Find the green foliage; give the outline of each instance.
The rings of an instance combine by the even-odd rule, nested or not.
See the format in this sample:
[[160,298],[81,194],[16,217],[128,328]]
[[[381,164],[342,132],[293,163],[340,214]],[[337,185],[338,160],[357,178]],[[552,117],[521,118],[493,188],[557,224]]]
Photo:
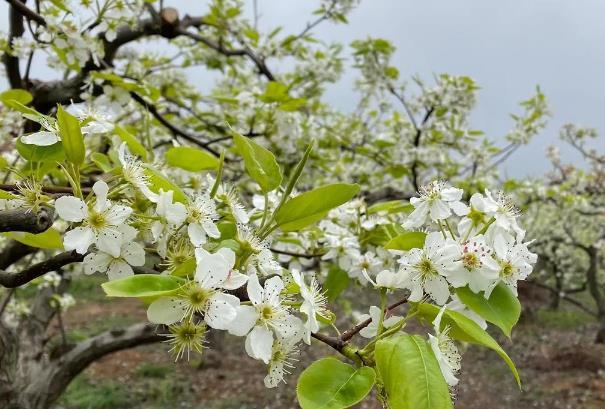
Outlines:
[[510,337],[512,329],[518,321],[521,313],[521,304],[506,284],[500,283],[492,292],[488,301],[481,293],[477,294],[466,287],[456,289],[456,293],[462,302],[473,311],[489,322],[497,326],[502,330],[504,334]]
[[103,283],[102,287],[108,297],[154,297],[171,294],[177,290],[182,284],[181,280],[174,276],[147,274],[139,274]]
[[347,202],[357,194],[359,190],[359,185],[338,183],[330,185],[323,186],[301,194],[287,201],[276,213],[275,218],[277,224],[282,231],[297,231],[324,218],[330,210],[339,206]]
[[414,248],[423,248],[426,237],[426,233],[422,232],[405,232],[395,237],[386,243],[384,247],[387,249],[397,250],[408,251]]
[[150,378],[156,378],[161,379],[165,378],[174,371],[174,366],[170,365],[165,365],[148,362],[144,362],[138,366],[136,370],[136,374],[141,377]]
[[62,142],[60,141],[48,146],[41,146],[26,144],[21,141],[20,137],[16,144],[16,149],[23,158],[32,162],[60,162],[65,160],[66,156]]
[[349,275],[345,271],[341,269],[337,266],[334,266],[329,272],[323,287],[324,287],[326,291],[326,295],[330,301],[334,301],[348,286],[350,281]]
[[375,373],[373,369],[365,366],[358,368],[340,361],[334,358],[325,358],[315,362],[303,371],[299,378],[297,388],[297,397],[302,409],[341,409],[350,407],[361,401],[371,390],[375,381]]
[[128,148],[131,153],[140,157],[144,160],[147,160],[148,153],[144,146],[140,143],[138,139],[124,128],[120,126],[115,126],[114,129],[115,134],[124,142],[127,144]]
[[144,171],[145,175],[149,178],[149,187],[152,192],[159,193],[162,189],[165,193],[171,190],[173,191],[173,199],[178,202],[187,203],[187,197],[183,191],[175,184],[167,178],[158,172],[151,168],[145,168]]
[[127,386],[119,382],[111,381],[90,382],[85,377],[78,377],[70,386],[61,401],[70,409],[112,409],[129,407],[132,395]]
[[[496,352],[506,363],[513,374],[519,387],[521,387],[521,381],[517,370],[511,359],[495,340],[484,330],[472,320],[460,313],[446,309],[441,321],[441,330],[448,326],[451,328],[449,334],[452,338],[462,341],[484,346]],[[435,319],[439,311],[439,307],[429,304],[422,303],[418,305],[418,309],[420,316],[431,322]]]
[[248,173],[259,185],[264,194],[278,188],[282,180],[282,175],[281,170],[274,156],[270,151],[251,140],[233,131],[233,138],[239,154],[243,157],[245,166]]
[[63,146],[67,160],[76,165],[81,165],[84,161],[86,156],[83,136],[81,130],[79,120],[64,110],[59,104],[57,111],[57,123]]
[[38,234],[14,232],[4,233],[5,236],[32,247],[44,249],[63,249],[63,246],[61,234],[54,228],[50,228],[47,230]]
[[4,105],[8,101],[16,101],[21,104],[26,105],[32,102],[33,98],[32,94],[27,91],[23,89],[10,89],[1,93],[0,94],[0,100]]
[[448,409],[453,408],[448,387],[442,374],[438,363],[428,342],[422,336],[403,334],[381,340],[376,343],[375,353],[376,367],[382,381],[390,409]]
[[165,156],[167,164],[171,166],[176,167],[192,172],[197,172],[205,170],[210,170],[217,169],[219,165],[219,159],[210,154],[210,153],[191,147],[180,146],[171,148],[167,151]]

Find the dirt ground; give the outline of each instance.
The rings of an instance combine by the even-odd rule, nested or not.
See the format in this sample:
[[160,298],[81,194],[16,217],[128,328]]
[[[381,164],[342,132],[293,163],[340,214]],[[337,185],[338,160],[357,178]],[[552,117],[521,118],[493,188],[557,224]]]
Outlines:
[[[315,359],[333,353],[326,347],[302,348],[296,370],[288,379],[288,384],[271,391],[263,387],[264,365],[245,356],[241,339],[223,335],[220,339],[211,339],[211,346],[202,357],[194,356],[188,361],[173,362],[165,344],[154,344],[112,354],[93,364],[75,380],[57,406],[66,409],[155,409],[163,408],[206,409],[279,409],[297,408],[294,387],[298,373]],[[472,346],[464,351],[460,384],[456,392],[456,407],[466,409],[507,409],[530,408],[559,409],[605,409],[605,347],[592,344],[597,325],[587,316],[571,309],[552,312],[536,308],[532,319],[524,319],[516,328],[511,342],[504,337],[496,337],[517,365],[523,381],[523,390],[519,391],[507,367],[494,352]],[[74,341],[120,323],[125,324],[145,319],[145,309],[135,300],[104,300],[100,297],[86,297],[94,300],[86,304],[79,303],[69,311],[65,319],[68,337]],[[362,409],[382,409],[369,399],[356,407]]]

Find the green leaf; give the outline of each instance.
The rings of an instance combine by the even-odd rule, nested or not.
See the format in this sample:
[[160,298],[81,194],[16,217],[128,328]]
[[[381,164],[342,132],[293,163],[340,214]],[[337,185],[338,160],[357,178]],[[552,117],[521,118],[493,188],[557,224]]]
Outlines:
[[166,153],[165,158],[168,165],[186,170],[192,172],[197,172],[205,170],[210,170],[217,169],[219,165],[219,159],[207,152],[191,147],[181,146],[170,148]]
[[137,140],[137,138],[125,129],[119,126],[115,126],[114,130],[116,134],[121,140],[127,144],[129,151],[133,154],[138,156],[146,162],[148,154],[144,146]]
[[86,154],[83,137],[78,119],[64,110],[60,104],[57,111],[57,123],[63,146],[67,160],[71,162],[75,165],[80,165],[84,162]]
[[108,156],[99,152],[93,152],[90,156],[92,162],[96,164],[99,168],[105,172],[110,172],[113,168],[113,167],[110,160]]
[[303,371],[299,378],[297,388],[297,395],[299,403],[302,409],[339,409],[351,407],[361,401],[371,390],[375,381],[375,371],[370,367],[365,366],[357,368],[333,358],[325,358],[315,362]]
[[163,190],[164,192],[173,191],[173,200],[179,202],[184,203],[188,203],[187,197],[183,191],[179,187],[159,173],[154,170],[150,168],[145,168],[144,171],[145,175],[149,178],[149,187],[152,192],[159,194],[160,190]]
[[182,284],[182,280],[174,276],[150,274],[140,274],[106,282],[101,285],[107,296],[114,297],[153,297],[170,294],[177,290]]
[[45,116],[34,109],[26,106],[18,100],[12,99],[6,99],[1,101],[8,107],[24,114],[27,118],[36,121],[38,120],[34,118],[40,118]]
[[288,87],[281,83],[272,81],[267,84],[265,92],[258,97],[261,101],[266,103],[285,102],[289,100],[290,98],[288,94]]
[[16,147],[18,152],[23,158],[32,162],[47,162],[45,161],[60,162],[65,160],[65,153],[63,145],[60,141],[48,146],[41,146],[26,144],[21,141],[21,137],[17,140]]
[[417,335],[404,334],[380,340],[376,343],[375,352],[376,368],[383,382],[388,404],[390,409],[449,409],[453,408],[448,387],[442,374],[437,360],[434,355],[430,346],[425,339]]
[[251,177],[260,185],[261,189],[264,193],[270,192],[278,187],[282,180],[282,175],[281,170],[273,155],[270,151],[251,140],[233,131],[233,138],[239,154],[243,157],[246,170]]
[[16,232],[4,233],[5,236],[32,247],[44,249],[63,249],[62,239],[60,234],[55,228],[49,228],[49,229],[41,233],[36,234]]
[[422,232],[406,232],[397,236],[386,243],[385,247],[386,249],[399,250],[407,251],[413,248],[423,248],[426,236],[426,233]]
[[336,299],[347,287],[349,285],[350,279],[348,274],[337,266],[334,266],[328,273],[326,280],[323,285],[324,290],[325,289],[328,300],[332,301]]
[[338,183],[320,187],[301,194],[287,201],[279,210],[276,214],[275,219],[282,232],[299,230],[322,219],[330,210],[339,206],[345,203],[355,196],[359,191],[359,185],[355,184],[348,184]]
[[414,206],[410,204],[400,200],[393,200],[395,201],[390,201],[378,203],[368,207],[366,214],[370,215],[383,212],[388,214],[405,213],[410,213],[414,210]]
[[[521,381],[517,370],[512,360],[494,339],[474,321],[460,313],[446,309],[441,321],[441,329],[450,326],[451,328],[449,334],[452,338],[465,342],[481,345],[491,349],[497,353],[506,363],[509,367],[515,378],[520,388],[521,386]],[[439,311],[439,307],[429,304],[423,303],[418,305],[419,314],[428,321],[432,323]]]
[[510,338],[512,329],[518,321],[521,313],[521,304],[506,284],[500,283],[492,292],[489,299],[486,300],[482,293],[476,294],[467,287],[460,288],[456,289],[456,293],[462,302],[473,311],[489,322],[500,328],[506,336]]
[[32,102],[33,98],[32,94],[27,91],[23,89],[11,89],[0,93],[0,99],[4,104],[6,101],[13,100],[18,102],[21,104],[26,105]]

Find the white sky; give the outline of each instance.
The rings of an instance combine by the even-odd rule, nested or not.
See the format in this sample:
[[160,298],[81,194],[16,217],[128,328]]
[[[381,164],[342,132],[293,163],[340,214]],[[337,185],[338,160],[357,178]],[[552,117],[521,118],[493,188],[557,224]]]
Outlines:
[[[599,131],[605,131],[605,116],[601,112],[605,106],[605,54],[601,47],[605,34],[605,0],[510,0],[497,2],[481,0],[362,0],[361,6],[349,16],[349,25],[322,24],[314,31],[321,39],[348,44],[357,38],[380,37],[391,40],[398,50],[393,61],[404,79],[417,74],[429,81],[432,75],[444,72],[472,76],[481,87],[472,126],[485,131],[489,137],[500,141],[512,124],[508,114],[518,112],[517,102],[529,97],[538,83],[549,100],[553,116],[547,129],[528,146],[523,148],[508,160],[505,170],[510,176],[539,175],[549,167],[544,155],[545,146],[552,144],[560,145],[565,159],[579,160],[578,156],[557,141],[559,127],[567,121],[594,127]],[[284,26],[286,32],[297,33],[312,19],[311,12],[320,4],[314,0],[257,0],[260,13],[259,29],[266,32],[278,25]],[[352,107],[352,84],[355,73],[351,73],[328,90],[327,100],[345,111]],[[165,0],[165,5],[183,9],[192,14],[205,13],[207,1]],[[0,2],[0,30],[7,31],[7,8],[5,2]],[[605,138],[601,137],[593,146],[605,151]],[[248,0],[248,10],[251,16],[252,0]],[[35,72],[44,72],[44,67],[37,66]]]

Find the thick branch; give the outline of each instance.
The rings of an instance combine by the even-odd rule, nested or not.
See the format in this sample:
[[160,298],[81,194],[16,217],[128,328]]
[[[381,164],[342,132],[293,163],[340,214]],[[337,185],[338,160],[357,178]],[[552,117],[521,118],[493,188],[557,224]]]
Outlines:
[[9,288],[14,288],[25,284],[49,272],[58,270],[66,265],[76,262],[80,262],[84,259],[84,255],[78,254],[75,250],[57,254],[57,255],[39,263],[29,267],[17,273],[12,273],[4,271],[0,271],[0,285]]
[[[8,2],[11,4],[9,12],[9,29],[8,44],[11,49],[14,40],[22,36],[24,32],[24,27],[22,15],[18,10],[19,7],[26,7],[20,0],[10,1]],[[12,56],[6,51],[2,57],[9,83],[12,88],[20,88],[22,85],[22,80],[20,72],[20,64],[18,56]]]
[[113,352],[122,350],[145,344],[157,342],[165,338],[156,331],[156,325],[145,323],[138,323],[123,329],[116,329],[108,331],[79,343],[72,350],[58,358],[49,371],[49,377],[52,381],[48,395],[47,402],[51,403],[55,401],[75,376],[76,376],[93,362]]
[[[66,194],[73,195],[73,190],[71,187],[57,186],[42,186],[41,188],[42,192],[49,194],[58,195],[64,195]],[[17,184],[0,184],[0,190],[12,192],[16,192],[20,190],[20,186]],[[92,190],[86,187],[81,187],[82,193],[87,194],[91,192]]]
[[0,270],[4,269],[10,266],[20,260],[24,257],[30,254],[34,253],[40,249],[31,247],[19,242],[15,240],[12,240],[5,246],[0,254]]
[[0,211],[0,232],[21,232],[40,233],[48,229],[52,225],[54,212],[52,208],[46,207],[42,207],[37,213],[30,210],[21,208]]
[[254,53],[251,49],[247,48],[239,49],[229,49],[225,47],[220,43],[218,43],[194,33],[190,32],[185,29],[179,27],[174,31],[177,33],[188,37],[199,42],[227,57],[236,56],[247,56],[256,66],[261,74],[263,74],[268,80],[273,81],[276,79],[265,63],[263,58]]
[[21,1],[22,0],[5,0],[10,4],[12,9],[13,9],[26,18],[31,21],[38,23],[39,25],[46,26],[46,22],[44,18],[34,11],[29,8],[25,5],[25,0]]

